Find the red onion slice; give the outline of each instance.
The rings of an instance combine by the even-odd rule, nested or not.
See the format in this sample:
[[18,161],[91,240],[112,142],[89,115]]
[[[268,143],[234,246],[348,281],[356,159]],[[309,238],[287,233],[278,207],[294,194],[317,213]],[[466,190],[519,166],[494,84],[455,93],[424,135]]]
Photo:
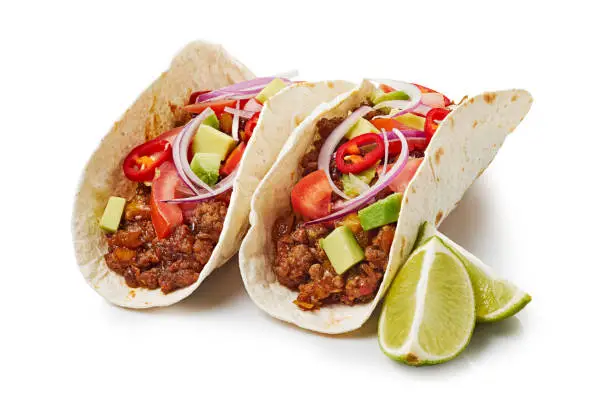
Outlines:
[[179,176],[186,185],[196,194],[200,194],[202,189],[212,192],[212,188],[197,177],[190,167],[187,158],[187,154],[190,142],[194,135],[197,131],[202,121],[209,116],[215,114],[212,109],[208,108],[201,113],[189,122],[177,137],[174,142],[173,147],[173,159]]
[[386,174],[387,168],[388,159],[389,145],[389,139],[387,133],[385,129],[382,129],[384,144],[385,148],[384,157],[383,168],[382,172],[380,176],[382,178]]
[[336,147],[340,141],[357,121],[362,117],[373,110],[370,106],[361,106],[353,112],[339,125],[332,132],[325,141],[321,149],[318,159],[318,169],[323,169],[334,192],[341,197],[349,201],[351,198],[338,188],[334,183],[330,175],[329,168],[330,162]]
[[227,107],[225,107],[224,110],[226,112],[237,116],[242,117],[249,119],[253,116],[256,112],[246,110],[235,109]]
[[381,177],[367,192],[355,198],[349,200],[338,205],[339,211],[318,219],[306,222],[304,225],[309,225],[324,222],[334,221],[360,209],[369,203],[381,191],[388,186],[393,179],[400,173],[407,163],[409,159],[409,150],[407,142],[397,129],[392,129],[396,133],[401,143],[402,147],[401,153],[396,162],[385,176]]
[[[239,135],[239,122],[240,116],[236,114],[233,115],[232,126],[232,138],[236,141],[240,142]],[[240,109],[240,101],[237,101],[237,107],[239,111]]]
[[211,192],[200,194],[195,196],[177,199],[166,200],[162,200],[162,202],[179,204],[180,203],[196,203],[208,200],[232,188],[235,177],[236,177],[237,172],[236,170],[228,176],[222,180],[215,186],[215,190]]
[[[256,78],[252,80],[242,82],[218,89],[208,93],[200,95],[196,98],[196,103],[200,103],[218,99],[249,99],[244,97],[246,96],[251,97],[256,95],[269,83],[277,77],[264,77],[260,78]],[[285,78],[279,78],[287,83],[292,82]]]
[[261,111],[263,107],[261,104],[254,99],[249,99],[249,100],[246,104],[243,109],[246,111],[252,112],[256,113]]

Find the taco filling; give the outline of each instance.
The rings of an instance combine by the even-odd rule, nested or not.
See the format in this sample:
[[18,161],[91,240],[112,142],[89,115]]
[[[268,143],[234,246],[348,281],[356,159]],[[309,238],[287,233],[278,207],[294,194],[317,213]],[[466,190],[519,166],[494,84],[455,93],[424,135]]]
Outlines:
[[274,272],[280,284],[298,292],[295,304],[304,310],[315,310],[324,306],[339,303],[350,305],[369,302],[375,297],[385,272],[400,210],[403,193],[423,161],[424,153],[440,122],[450,113],[454,106],[446,96],[423,86],[394,81],[379,86],[366,102],[344,117],[319,119],[315,140],[301,160],[299,179],[291,191],[292,213],[278,218],[272,231],[275,245]]
[[197,281],[201,270],[208,261],[221,235],[232,192],[233,182],[243,154],[257,124],[260,112],[265,101],[287,86],[291,82],[284,78],[266,77],[243,82],[213,91],[201,91],[192,93],[188,104],[179,109],[175,128],[134,148],[123,160],[123,173],[127,179],[137,184],[136,193],[131,197],[110,197],[99,226],[106,232],[108,251],[105,255],[106,264],[113,271],[123,276],[127,285],[134,288],[160,289],[164,294],[188,286]]

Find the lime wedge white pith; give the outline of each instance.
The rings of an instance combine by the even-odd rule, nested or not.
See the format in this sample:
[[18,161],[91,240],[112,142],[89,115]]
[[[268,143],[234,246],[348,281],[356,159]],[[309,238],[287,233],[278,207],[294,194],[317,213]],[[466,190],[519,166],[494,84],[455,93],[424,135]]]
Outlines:
[[524,308],[531,300],[531,296],[510,282],[496,277],[491,268],[469,252],[438,231],[431,224],[427,223],[422,227],[420,241],[422,242],[433,236],[440,238],[445,245],[462,261],[468,272],[472,283],[476,302],[476,321],[481,322],[493,322],[502,320],[515,314]]
[[425,365],[442,363],[455,357],[467,346],[475,326],[475,310],[474,295],[468,273],[464,265],[450,249],[445,246],[439,238],[433,237],[420,247],[416,249],[398,273],[386,297],[379,323],[378,337],[381,348],[385,354],[392,358],[411,365]]

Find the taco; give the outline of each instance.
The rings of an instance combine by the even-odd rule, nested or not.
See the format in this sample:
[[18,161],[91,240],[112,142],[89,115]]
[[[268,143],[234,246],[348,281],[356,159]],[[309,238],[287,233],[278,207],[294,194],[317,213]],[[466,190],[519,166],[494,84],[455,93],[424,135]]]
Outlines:
[[239,256],[242,277],[250,297],[262,309],[274,317],[310,330],[327,333],[341,333],[357,329],[367,320],[389,286],[396,272],[412,250],[421,224],[428,221],[438,226],[458,203],[467,189],[492,161],[507,135],[513,131],[527,113],[532,102],[531,94],[522,90],[509,90],[482,94],[456,104],[442,94],[422,86],[398,81],[364,81],[355,90],[321,106],[294,130],[278,159],[254,193],[250,217],[251,227],[242,244]]
[[293,83],[285,77],[253,78],[252,74],[218,45],[197,42],[189,45],[174,58],[169,69],[146,90],[113,127],[87,163],[79,185],[74,207],[72,225],[76,256],[82,273],[88,283],[108,301],[124,307],[141,308],[170,305],[188,296],[212,272],[235,254],[248,227],[249,202],[256,186],[271,166],[291,131],[319,104],[353,88],[349,82]]

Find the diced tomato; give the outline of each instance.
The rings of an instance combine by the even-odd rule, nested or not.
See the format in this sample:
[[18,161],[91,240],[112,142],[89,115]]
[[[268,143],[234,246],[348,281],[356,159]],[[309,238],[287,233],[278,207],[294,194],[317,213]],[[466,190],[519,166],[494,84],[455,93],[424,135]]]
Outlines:
[[384,93],[388,93],[396,91],[395,90],[394,88],[388,85],[384,84],[380,84],[380,88]]
[[202,112],[209,107],[214,111],[217,116],[224,112],[225,107],[235,108],[237,101],[235,100],[215,100],[217,101],[199,103],[197,104],[192,104],[184,106],[184,110],[190,113],[198,114]]
[[[423,138],[410,138],[407,142],[410,151],[425,151],[428,145],[427,139]],[[389,155],[394,156],[399,155],[401,151],[401,142],[397,139],[389,141]]]
[[[412,158],[414,159],[409,159],[407,163],[399,174],[393,179],[389,185],[390,189],[395,192],[403,193],[407,187],[414,176],[423,160],[423,158]],[[379,166],[377,171],[380,176],[382,170],[382,166]],[[391,167],[391,165],[388,165],[388,171]]]
[[[413,85],[414,85],[419,88],[419,90],[423,93],[438,93],[438,92],[430,88],[414,83]],[[451,104],[452,103],[449,98],[442,94],[444,101],[445,106],[447,106]]]
[[332,188],[324,171],[318,170],[303,177],[293,188],[291,194],[291,201],[294,211],[302,215],[306,220],[310,220],[320,218],[329,214],[331,209]]
[[151,191],[151,218],[157,237],[161,239],[167,237],[176,226],[180,225],[183,221],[183,214],[179,205],[161,202],[165,200],[176,198],[176,189],[179,184],[182,183],[173,163],[169,162],[164,162],[159,168],[159,173],[153,181]]
[[220,174],[226,176],[232,173],[238,166],[246,148],[246,142],[240,142],[236,148],[232,151],[225,162],[220,169]]

